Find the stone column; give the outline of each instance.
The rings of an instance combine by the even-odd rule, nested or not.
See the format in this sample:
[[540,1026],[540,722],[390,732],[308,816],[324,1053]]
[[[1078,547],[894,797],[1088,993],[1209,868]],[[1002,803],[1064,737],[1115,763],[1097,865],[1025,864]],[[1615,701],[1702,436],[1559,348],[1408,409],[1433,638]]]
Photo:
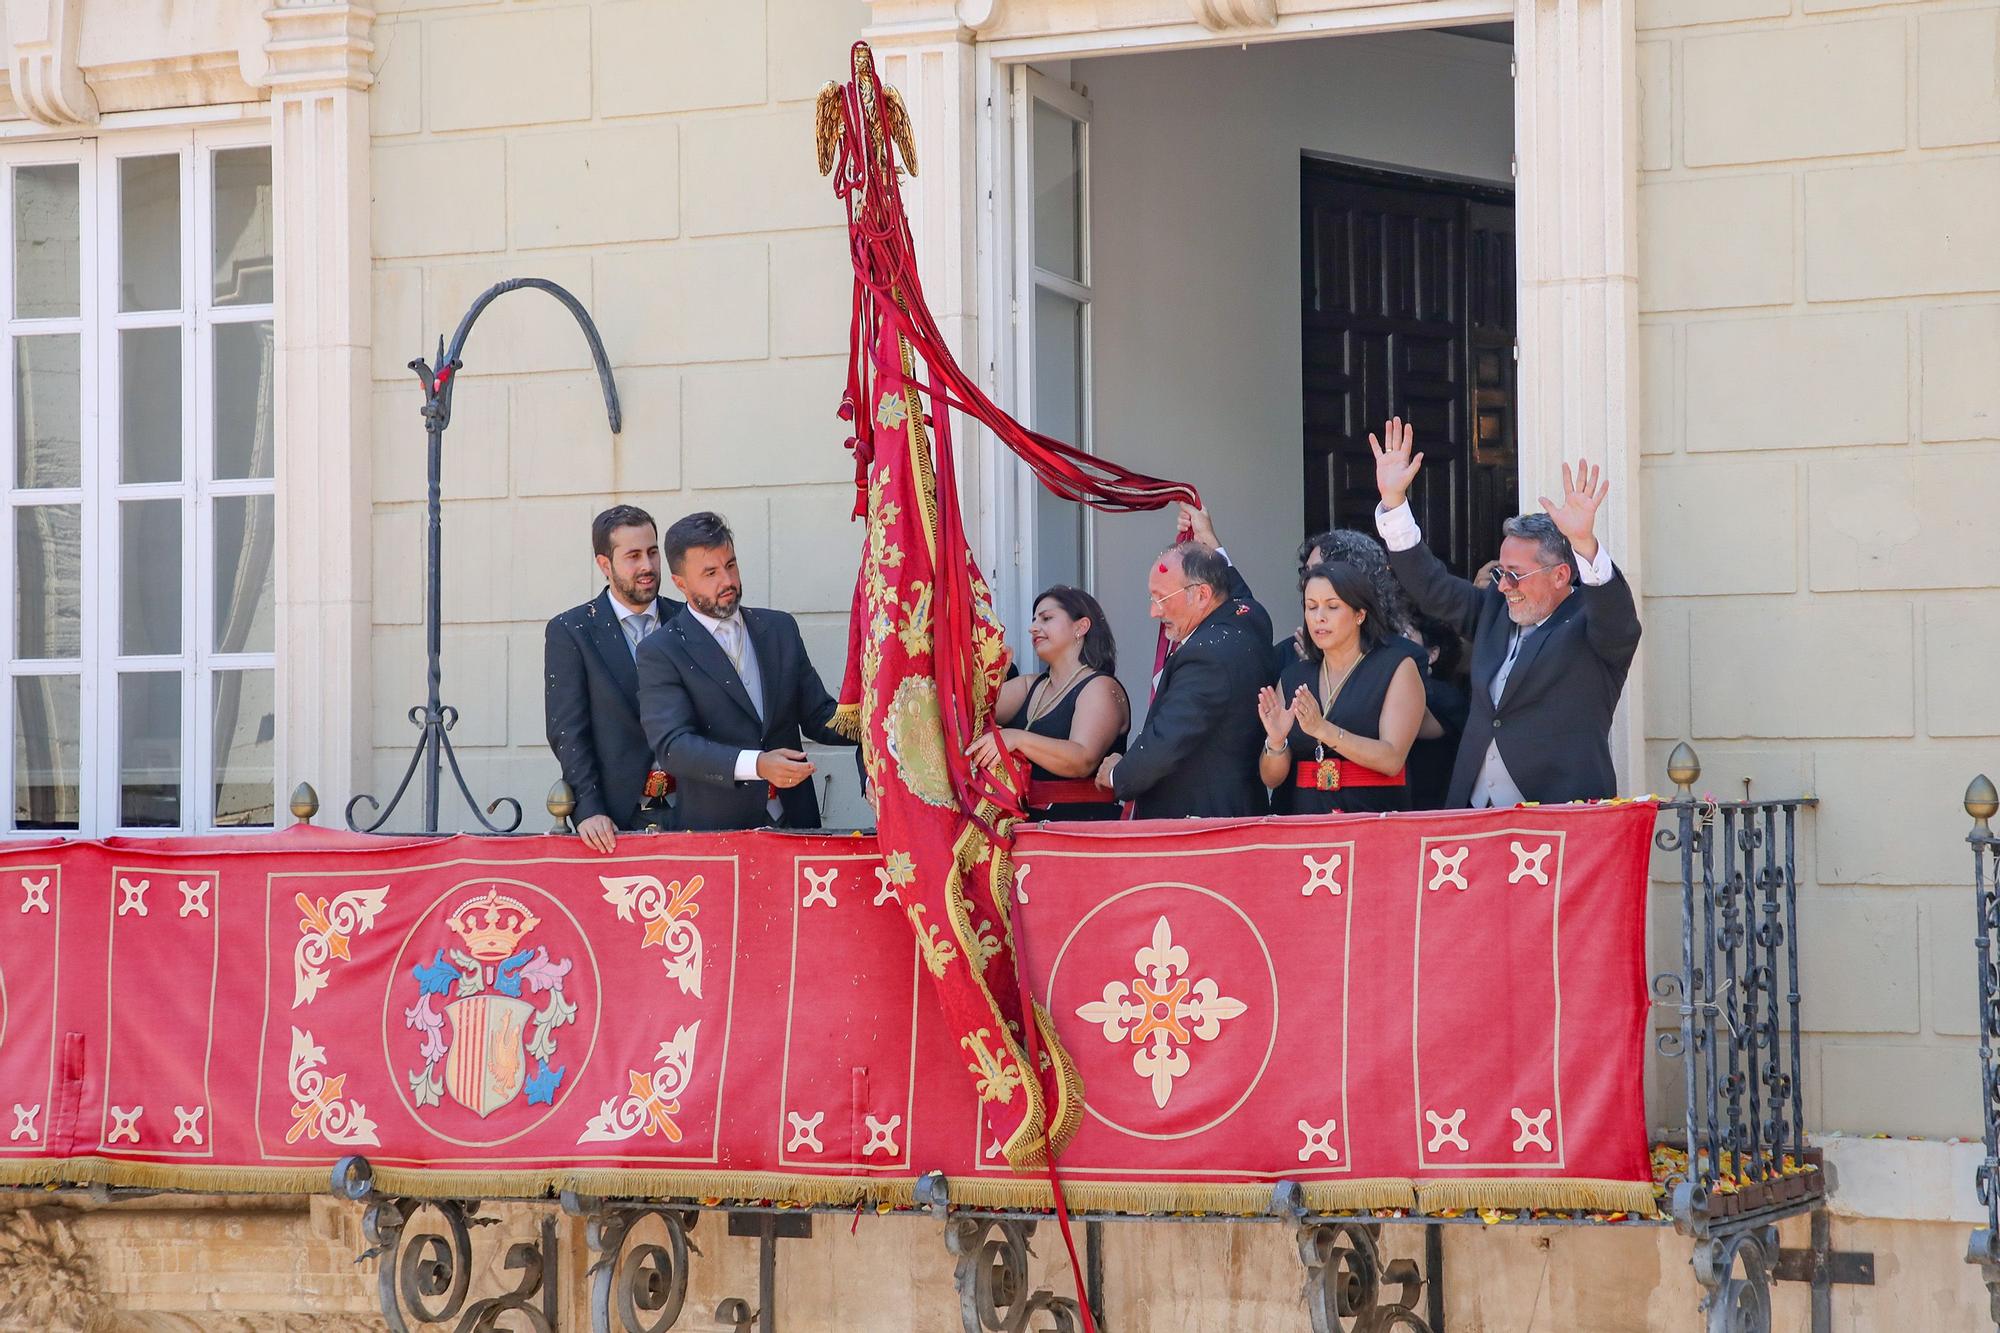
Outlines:
[[[1622,568],[1636,574],[1640,546],[1637,255],[1638,126],[1633,0],[1517,0],[1515,17],[1516,107],[1520,487],[1524,508],[1538,508],[1536,496],[1558,497],[1562,462],[1586,459],[1603,467],[1612,491],[1599,518],[1598,533]],[[1641,654],[1630,677],[1612,743],[1625,791],[1644,790]]]
[[[977,29],[998,19],[999,0],[873,0],[875,22],[866,34],[876,53],[878,75],[901,94],[911,114],[920,175],[904,181],[904,196],[918,250],[919,274],[934,314],[959,363],[990,393],[995,389],[975,312],[980,308],[978,107],[974,45]],[[1003,618],[1013,614],[1010,597],[1015,581],[1011,545],[1001,538],[1012,531],[1013,463],[983,430],[954,415],[960,499],[973,549],[996,592]],[[997,302],[1004,288],[989,294]]]
[[267,13],[276,229],[277,490],[277,787],[280,810],[297,781],[310,781],[323,799],[322,823],[336,823],[348,796],[368,785],[370,709],[369,375],[370,315],[369,65],[372,10],[343,0],[279,0]]

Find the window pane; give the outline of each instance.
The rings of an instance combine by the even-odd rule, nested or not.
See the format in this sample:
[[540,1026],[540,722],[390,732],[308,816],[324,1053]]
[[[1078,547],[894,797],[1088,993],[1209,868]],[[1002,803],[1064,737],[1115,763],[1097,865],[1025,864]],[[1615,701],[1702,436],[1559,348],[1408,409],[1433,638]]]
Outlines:
[[214,224],[213,275],[213,303],[219,306],[260,304],[272,302],[272,229],[271,150],[266,146],[218,151],[213,156]]
[[14,827],[20,829],[72,830],[79,827],[80,675],[20,677],[14,681]]
[[119,334],[121,393],[120,419],[121,451],[120,482],[131,483],[178,481],[182,475],[182,425],[181,332],[180,328],[124,329]]
[[214,728],[214,823],[218,826],[271,826],[274,821],[275,792],[274,747],[274,672],[269,670],[219,671],[213,676]]
[[215,476],[219,479],[266,478],[273,476],[273,407],[274,401],[273,326],[269,320],[251,323],[219,324],[214,327]]
[[[1085,446],[1083,411],[1083,306],[1058,293],[1038,288],[1034,301],[1034,428],[1080,448]],[[1038,586],[1065,583],[1088,587],[1084,565],[1084,508],[1039,486],[1035,489],[1036,559],[1035,579]]]
[[177,673],[121,674],[119,681],[119,826],[130,828],[178,827],[181,820],[180,779],[181,730],[180,677]]
[[17,318],[75,317],[80,311],[79,282],[80,225],[78,165],[69,163],[19,167],[14,170],[14,240],[15,314]]
[[73,659],[80,656],[81,600],[81,572],[80,505],[54,505],[16,508],[15,630],[18,659]]
[[273,584],[275,501],[271,495],[219,497],[214,500],[215,562],[215,651],[219,653],[257,653],[274,651]]
[[119,161],[120,262],[120,311],[176,310],[181,306],[180,285],[180,159],[177,153],[157,156],[125,158]]
[[1034,206],[1034,264],[1080,282],[1082,248],[1081,125],[1039,100],[1033,104]]
[[120,506],[121,628],[119,650],[124,655],[178,654],[182,648],[182,503],[177,498],[123,502]]
[[15,485],[25,489],[81,486],[81,432],[80,338],[75,333],[17,338],[15,342]]

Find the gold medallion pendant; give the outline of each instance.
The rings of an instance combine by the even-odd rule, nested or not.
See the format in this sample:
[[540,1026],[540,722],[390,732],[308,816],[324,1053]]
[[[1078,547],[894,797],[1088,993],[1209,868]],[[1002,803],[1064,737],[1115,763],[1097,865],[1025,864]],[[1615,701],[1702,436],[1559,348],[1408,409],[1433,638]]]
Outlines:
[[1323,758],[1318,761],[1316,772],[1316,788],[1323,791],[1337,791],[1341,784],[1338,762],[1333,759]]

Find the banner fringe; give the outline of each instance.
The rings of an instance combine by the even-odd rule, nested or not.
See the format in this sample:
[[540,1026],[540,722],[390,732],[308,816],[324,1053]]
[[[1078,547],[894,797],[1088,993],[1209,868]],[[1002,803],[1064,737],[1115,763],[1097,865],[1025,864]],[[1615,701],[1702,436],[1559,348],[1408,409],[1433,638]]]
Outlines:
[[[423,1198],[541,1199],[566,1191],[607,1198],[706,1201],[766,1201],[803,1206],[914,1207],[914,1177],[819,1177],[786,1173],[628,1168],[463,1172],[430,1168],[374,1167],[375,1195]],[[1303,1202],[1311,1212],[1332,1213],[1397,1209],[1421,1214],[1482,1209],[1619,1212],[1655,1216],[1658,1202],[1651,1183],[1600,1179],[1496,1179],[1417,1182],[1388,1179],[1301,1182]],[[0,1161],[0,1187],[47,1187],[97,1185],[210,1193],[329,1194],[331,1165],[307,1168],[237,1167],[139,1162],[87,1157],[57,1160]],[[1269,1215],[1272,1183],[1113,1182],[1065,1179],[1065,1196],[1073,1209],[1126,1214],[1194,1214]],[[1044,1179],[951,1177],[947,1182],[951,1205],[984,1208],[1049,1209],[1054,1202]]]
[[863,740],[863,723],[860,704],[856,703],[844,703],[837,706],[836,711],[827,724],[834,731],[849,740],[859,743]]
[[316,1194],[330,1192],[331,1163],[319,1168],[242,1167],[128,1161],[95,1157],[77,1157],[56,1160],[0,1161],[0,1186],[52,1187],[96,1185],[209,1193]]
[[1621,1212],[1654,1215],[1658,1210],[1658,1202],[1652,1182],[1599,1179],[1546,1178],[1542,1179],[1484,1179],[1416,1182],[1417,1211],[1424,1213],[1482,1209]]
[[[1262,1217],[1269,1214],[1274,1183],[1102,1182],[1065,1177],[1062,1188],[1071,1209],[1132,1214],[1225,1214]],[[1301,1183],[1307,1209],[1330,1212],[1412,1208],[1416,1202],[1412,1182],[1394,1179]],[[951,1204],[990,1208],[1050,1209],[1054,1204],[1045,1180],[968,1179],[956,1176],[948,1181]]]

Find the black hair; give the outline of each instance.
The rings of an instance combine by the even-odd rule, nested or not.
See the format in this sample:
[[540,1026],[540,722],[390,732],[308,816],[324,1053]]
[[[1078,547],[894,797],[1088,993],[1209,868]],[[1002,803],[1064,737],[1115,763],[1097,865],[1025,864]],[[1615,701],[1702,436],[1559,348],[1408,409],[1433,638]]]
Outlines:
[[1425,647],[1436,651],[1437,657],[1431,668],[1433,676],[1451,678],[1458,674],[1463,654],[1463,641],[1456,629],[1446,621],[1417,612],[1412,619],[1412,625]]
[[[1297,558],[1301,579],[1310,564],[1349,563],[1368,576],[1372,584],[1378,606],[1389,630],[1400,632],[1412,626],[1414,615],[1390,567],[1386,550],[1375,536],[1355,529],[1338,529],[1311,536],[1298,547]],[[1319,554],[1316,562],[1312,556],[1316,550]]]
[[612,552],[611,534],[621,527],[644,526],[653,528],[657,536],[658,530],[656,522],[647,511],[632,505],[620,504],[607,509],[597,515],[592,524],[592,542],[594,554],[609,558]]
[[[1381,643],[1388,632],[1376,595],[1373,582],[1363,570],[1346,561],[1312,564],[1300,577],[1299,585],[1301,596],[1311,581],[1318,579],[1328,582],[1339,600],[1361,616],[1359,634],[1363,653],[1371,651]],[[1317,663],[1323,659],[1323,652],[1308,632],[1304,637],[1305,659]]]
[[1072,586],[1057,584],[1046,589],[1035,597],[1031,608],[1037,610],[1044,600],[1054,601],[1071,619],[1088,619],[1091,623],[1080,644],[1080,660],[1086,668],[1107,674],[1116,674],[1116,654],[1115,641],[1107,619],[1099,602],[1089,593]]
[[711,511],[699,511],[685,516],[671,525],[665,535],[662,548],[670,572],[681,574],[687,550],[697,548],[733,547],[733,534],[722,516]]

